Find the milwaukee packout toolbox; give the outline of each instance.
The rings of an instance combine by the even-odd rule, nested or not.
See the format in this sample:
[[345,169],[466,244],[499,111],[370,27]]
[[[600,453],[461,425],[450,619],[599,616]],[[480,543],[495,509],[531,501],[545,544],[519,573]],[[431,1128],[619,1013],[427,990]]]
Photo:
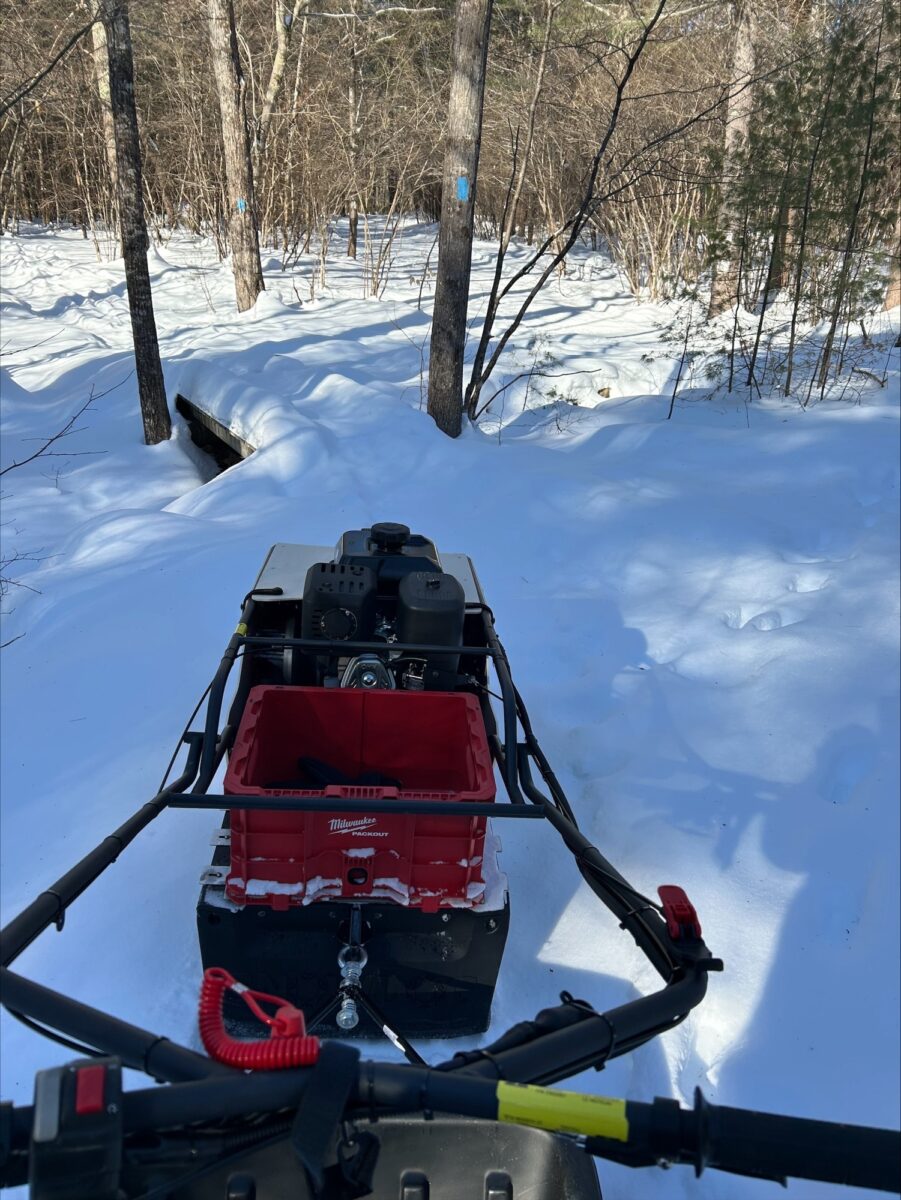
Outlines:
[[[485,818],[450,816],[455,801],[493,801],[495,786],[485,727],[477,697],[466,693],[275,686],[257,686],[250,690],[223,785],[226,795],[263,797],[290,794],[335,800],[332,812],[296,812],[234,808],[230,813],[231,861],[224,894],[233,903],[282,909],[328,899],[382,899],[432,912],[444,907],[476,908],[484,901],[485,881],[482,870],[486,825]],[[436,802],[436,815],[342,814],[342,799],[391,799]]]

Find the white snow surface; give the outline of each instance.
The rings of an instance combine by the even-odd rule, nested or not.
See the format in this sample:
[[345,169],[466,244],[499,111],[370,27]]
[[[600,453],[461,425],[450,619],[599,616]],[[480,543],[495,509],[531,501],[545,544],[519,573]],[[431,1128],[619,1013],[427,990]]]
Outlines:
[[[28,228],[2,241],[3,466],[28,456],[94,391],[95,402],[57,451],[3,477],[4,553],[20,553],[3,606],[2,907],[7,920],[152,796],[184,721],[212,674],[268,547],[275,542],[333,543],[343,530],[395,519],[474,560],[540,739],[588,836],[640,890],[678,882],[695,902],[709,947],[726,962],[703,1003],[675,1032],[566,1086],[648,1100],[658,1093],[689,1102],[698,1083],[713,1102],[861,1124],[899,1125],[898,387],[897,312],[874,318],[854,390],[810,404],[690,384],[666,419],[680,352],[660,336],[673,308],[635,303],[603,256],[586,254],[532,308],[494,388],[538,362],[561,377],[515,381],[495,403],[505,411],[452,442],[425,415],[420,371],[427,352],[432,279],[419,286],[436,229],[407,223],[381,299],[364,298],[364,264],[330,259],[328,288],[306,304],[314,259],[266,263],[266,290],[251,313],[235,314],[230,274],[207,242],[177,233],[151,255],[151,273],[167,386],[212,409],[259,448],[252,457],[217,477],[180,425],[167,445],[142,445],[122,261],[100,261],[79,232]],[[63,934],[44,933],[18,961],[26,975],[197,1048],[196,1005],[201,973],[193,910],[215,816],[207,812],[166,812],[70,909]],[[564,988],[606,1010],[658,986],[659,979],[587,888],[549,827],[511,821],[502,830],[513,917],[489,1038],[553,1002]],[[775,1194],[775,1185],[683,1169],[636,1172],[603,1165],[606,1199],[684,1197],[751,1199]],[[72,1056],[2,1016],[2,1095],[27,1103],[35,1069]],[[471,314],[477,320],[490,284],[491,245],[476,242]],[[813,1200],[842,1190],[793,1182],[792,1194]],[[437,1062],[462,1043],[425,1045]],[[364,1051],[398,1058],[387,1042]]]
[[[246,895],[254,897],[260,897],[270,895],[300,895],[304,890],[304,883],[283,883],[278,881],[252,878],[246,882]],[[234,885],[241,886],[237,877],[232,877],[229,881]]]

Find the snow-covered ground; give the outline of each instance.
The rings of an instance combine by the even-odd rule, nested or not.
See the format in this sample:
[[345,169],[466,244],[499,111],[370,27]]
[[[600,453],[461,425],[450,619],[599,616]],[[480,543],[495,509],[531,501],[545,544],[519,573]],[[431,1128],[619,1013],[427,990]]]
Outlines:
[[[690,1097],[695,1084],[720,1103],[896,1128],[899,1122],[898,390],[897,311],[867,324],[872,349],[856,339],[854,388],[806,408],[770,395],[725,395],[695,369],[666,421],[681,348],[659,328],[682,317],[672,308],[636,304],[601,255],[586,255],[535,304],[495,389],[519,374],[484,427],[448,441],[425,414],[421,383],[433,280],[423,273],[435,227],[406,225],[380,300],[334,242],[325,287],[309,302],[316,259],[266,269],[267,290],[251,314],[235,314],[231,278],[208,244],[179,234],[152,255],[152,278],[167,384],[234,421],[259,452],[216,478],[180,423],[170,444],[142,445],[121,262],[100,261],[78,232],[29,230],[2,240],[3,466],[28,456],[94,393],[92,405],[56,451],[2,477],[4,556],[19,553],[3,605],[2,901],[7,919],[153,793],[185,718],[210,677],[267,548],[277,540],[331,544],[344,529],[395,519],[474,559],[538,733],[586,832],[639,889],[680,882],[696,902],[710,949],[726,961],[700,1009],[676,1031],[574,1085],[610,1095]],[[63,935],[44,934],[19,961],[25,972],[72,995],[193,1045],[200,969],[192,911],[215,820],[207,813],[164,814],[70,910]],[[607,1009],[659,982],[585,886],[549,830],[502,828],[514,916],[490,1036],[554,1001],[562,987]],[[607,1197],[759,1198],[776,1186],[684,1170],[641,1173],[602,1167]],[[3,1097],[27,1101],[34,1069],[70,1056],[3,1017]],[[485,304],[492,247],[476,243],[472,316]],[[838,1189],[793,1182],[793,1195],[824,1198]]]

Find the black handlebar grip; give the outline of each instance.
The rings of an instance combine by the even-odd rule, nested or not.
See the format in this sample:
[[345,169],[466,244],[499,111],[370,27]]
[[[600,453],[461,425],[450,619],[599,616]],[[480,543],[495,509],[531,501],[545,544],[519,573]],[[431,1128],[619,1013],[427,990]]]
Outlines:
[[901,1132],[768,1114],[709,1105],[696,1092],[696,1107],[699,1165],[706,1165],[735,1173],[774,1179],[796,1177],[868,1188],[885,1192],[901,1193]]

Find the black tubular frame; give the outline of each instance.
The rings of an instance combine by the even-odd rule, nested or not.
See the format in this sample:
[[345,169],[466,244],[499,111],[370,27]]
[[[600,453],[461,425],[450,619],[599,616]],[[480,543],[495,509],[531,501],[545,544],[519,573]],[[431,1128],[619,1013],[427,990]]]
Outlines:
[[[664,988],[603,1014],[563,994],[561,1007],[547,1010],[553,1020],[523,1024],[486,1049],[460,1055],[439,1070],[473,1079],[484,1076],[526,1083],[553,1083],[629,1051],[678,1024],[705,996],[708,971],[723,969],[698,935],[671,936],[659,905],[638,893],[581,833],[561,787],[535,737],[525,706],[514,686],[506,653],[497,635],[491,610],[484,602],[467,605],[467,615],[480,617],[485,644],[461,647],[461,656],[491,659],[499,687],[504,727],[499,734],[486,687],[480,686],[480,701],[492,752],[508,794],[509,803],[453,805],[455,814],[548,820],[571,851],[586,882],[630,934],[664,980]],[[63,927],[66,910],[150,822],[168,808],[228,809],[234,807],[317,811],[334,810],[335,802],[285,794],[271,798],[231,797],[208,792],[223,758],[234,742],[248,688],[240,682],[224,727],[219,728],[229,675],[240,655],[264,648],[295,647],[317,656],[386,650],[385,643],[331,641],[296,638],[247,636],[256,604],[254,591],[244,599],[240,620],[210,685],[202,732],[186,730],[181,741],[188,748],[183,772],[0,930],[0,1000],[12,1014],[40,1032],[69,1046],[72,1037],[86,1053],[117,1056],[125,1064],[163,1082],[181,1082],[236,1075],[235,1071],[160,1036],[138,1028],[10,971],[11,964],[49,926]],[[432,813],[436,802],[340,800],[342,812]],[[392,644],[391,651],[429,652],[429,646]],[[534,783],[531,768],[534,763],[550,794],[548,798]],[[260,590],[257,594],[279,595],[279,589]],[[447,654],[446,645],[432,648]]]

